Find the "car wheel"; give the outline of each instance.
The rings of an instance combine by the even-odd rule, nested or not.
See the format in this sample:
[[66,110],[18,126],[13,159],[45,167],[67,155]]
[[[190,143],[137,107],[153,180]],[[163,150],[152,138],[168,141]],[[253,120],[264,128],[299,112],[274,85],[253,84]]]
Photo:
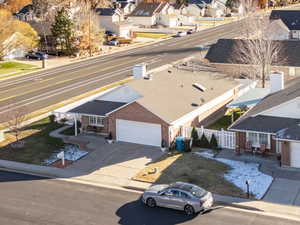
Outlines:
[[184,208],[185,213],[188,215],[193,215],[194,213],[194,208],[190,205],[186,205]]
[[150,208],[156,207],[156,201],[152,198],[148,198],[146,202],[147,206],[152,207]]

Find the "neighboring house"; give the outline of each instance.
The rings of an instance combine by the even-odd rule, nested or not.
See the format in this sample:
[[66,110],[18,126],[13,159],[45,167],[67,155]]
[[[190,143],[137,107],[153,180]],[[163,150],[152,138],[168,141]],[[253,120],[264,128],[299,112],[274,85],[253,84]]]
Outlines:
[[281,19],[286,26],[287,26],[290,31],[290,38],[293,39],[300,39],[300,10],[272,10],[270,17],[270,20],[276,20]]
[[272,20],[268,26],[266,34],[266,38],[272,40],[289,40],[290,38],[290,31],[288,27],[283,23],[281,19],[277,19],[279,20]]
[[216,119],[212,115],[219,110],[236,97],[240,83],[225,75],[220,73],[210,67],[194,62],[191,66],[183,65],[170,68],[164,71],[158,72],[150,75],[146,73],[145,65],[135,65],[133,72],[135,79],[128,83],[105,93],[105,94],[72,109],[68,113],[81,120],[82,128],[82,132],[95,132],[99,134],[106,134],[111,133],[114,139],[118,141],[122,141],[155,146],[160,146],[163,140],[168,146],[179,135],[184,135],[185,127],[195,126],[199,126],[211,119]]
[[159,14],[161,11],[166,5],[166,3],[153,3],[141,2],[141,3],[137,5],[137,6],[132,13],[128,15],[128,17],[129,21],[136,25],[140,25],[148,27],[155,25],[156,25],[159,18]]
[[129,14],[134,10],[136,6],[135,4],[131,2],[127,3],[128,2],[123,3],[119,2],[121,3],[118,3],[120,8],[125,16]]
[[35,19],[34,9],[33,5],[30,4],[30,5],[25,6],[18,12],[13,15],[20,20],[25,21],[27,22],[32,21]]
[[202,16],[215,17],[219,17],[225,14],[226,14],[226,0],[189,0],[188,3],[192,5],[196,5],[201,11]]
[[269,151],[274,154],[281,154],[281,161],[283,166],[300,168],[300,88],[300,78],[297,78],[292,81],[284,89],[284,82],[283,73],[273,73],[270,78],[271,87],[270,85],[271,93],[267,96],[233,124],[229,129],[236,132],[236,138],[237,148],[241,150],[246,148],[246,143],[250,144],[253,148],[260,148],[263,143]]
[[[224,72],[238,76],[244,73],[246,70],[247,65],[240,61],[240,58],[236,56],[236,47],[234,46],[239,46],[240,42],[248,40],[234,39],[219,39],[216,44],[212,45],[207,54],[205,58],[213,66]],[[278,41],[281,47],[281,50],[279,54],[282,59],[280,60],[272,66],[272,70],[283,71],[285,74],[285,78],[290,79],[294,78],[300,75],[300,41],[295,41],[285,40],[283,41]]]
[[97,7],[96,12],[99,16],[99,22],[101,27],[108,31],[114,32],[115,33],[120,36],[125,37],[127,38],[131,36],[131,34],[132,24],[128,22],[124,19],[124,15],[121,9],[119,8],[98,8]]
[[192,16],[195,16],[196,18],[205,16],[205,10],[206,10],[204,6],[197,4],[188,4],[187,9],[187,13]]
[[[189,7],[182,3],[176,3],[172,5],[174,8],[174,12],[177,17],[178,23],[178,25],[182,26],[183,25],[196,25],[196,16],[190,13],[189,14],[188,8]],[[197,6],[196,10],[199,9]],[[198,14],[199,16],[199,12],[198,10]]]
[[[16,32],[14,33],[8,37],[7,38],[2,44],[1,49],[3,49],[3,52],[0,53],[4,55],[3,59],[5,60],[9,60],[17,58],[21,58],[24,57],[28,49],[28,47],[24,45],[21,44],[23,40],[22,34],[18,33],[20,32]],[[16,46],[18,47],[15,47]]]

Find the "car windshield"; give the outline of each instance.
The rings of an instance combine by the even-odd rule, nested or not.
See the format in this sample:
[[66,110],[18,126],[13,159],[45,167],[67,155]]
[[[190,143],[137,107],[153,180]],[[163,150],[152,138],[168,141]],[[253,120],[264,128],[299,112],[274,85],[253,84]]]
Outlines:
[[176,186],[181,189],[190,193],[194,196],[198,198],[201,198],[207,194],[207,191],[197,186],[192,184],[182,183],[175,183],[170,186],[176,187]]

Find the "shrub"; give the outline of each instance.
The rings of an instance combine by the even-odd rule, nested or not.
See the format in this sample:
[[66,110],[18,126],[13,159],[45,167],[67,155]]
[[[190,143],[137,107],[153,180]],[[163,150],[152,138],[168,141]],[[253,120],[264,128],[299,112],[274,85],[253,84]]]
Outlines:
[[49,116],[49,119],[51,123],[54,123],[56,120],[56,116],[52,114],[52,115]]
[[166,147],[166,143],[164,139],[162,139],[161,144],[161,148],[165,148]]
[[205,135],[204,133],[201,138],[198,142],[198,146],[202,148],[210,148],[210,145],[208,140],[206,136]]
[[191,139],[185,139],[184,144],[185,148],[184,146],[184,151],[187,152],[191,152],[191,148],[190,145]]
[[213,133],[209,144],[210,145],[210,149],[211,148],[214,150],[218,150],[218,142],[215,135]]
[[191,134],[191,136],[193,140],[193,146],[196,146],[198,142],[199,138],[198,133],[195,127],[193,127]]

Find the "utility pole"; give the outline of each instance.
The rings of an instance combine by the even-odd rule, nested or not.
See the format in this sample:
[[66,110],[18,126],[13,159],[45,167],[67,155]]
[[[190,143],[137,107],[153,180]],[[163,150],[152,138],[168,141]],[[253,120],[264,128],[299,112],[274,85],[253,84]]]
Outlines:
[[89,56],[91,57],[92,56],[91,41],[91,7],[89,7]]

